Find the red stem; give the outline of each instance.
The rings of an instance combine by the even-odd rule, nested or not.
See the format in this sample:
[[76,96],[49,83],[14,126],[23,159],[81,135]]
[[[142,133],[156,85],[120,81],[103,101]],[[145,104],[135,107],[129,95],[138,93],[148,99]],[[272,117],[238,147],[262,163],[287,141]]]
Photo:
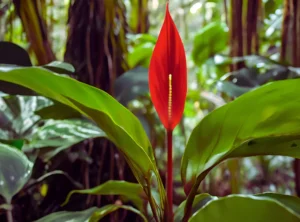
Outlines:
[[167,197],[168,203],[167,201],[168,210],[168,222],[173,222],[173,168],[172,149],[172,134],[173,130],[167,130],[167,178],[166,182],[167,192]]

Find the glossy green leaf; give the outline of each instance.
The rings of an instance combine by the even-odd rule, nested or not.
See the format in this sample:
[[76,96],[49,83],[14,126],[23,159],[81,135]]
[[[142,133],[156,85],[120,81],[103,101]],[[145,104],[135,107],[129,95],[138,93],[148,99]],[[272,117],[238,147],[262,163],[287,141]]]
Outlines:
[[185,186],[185,190],[188,194],[193,186],[193,194],[194,196],[200,183],[210,170],[215,166],[224,160],[231,158],[264,155],[280,155],[300,158],[300,101],[300,89],[299,91],[300,79],[294,80],[287,80],[270,83],[241,96],[234,101],[219,108],[207,115],[196,127],[193,131],[189,139],[182,161],[182,176]]
[[198,211],[190,218],[189,222],[207,221],[214,222],[241,222],[239,221],[248,222],[266,222],[264,221],[281,222],[283,221],[288,222],[296,222],[300,221],[300,216],[296,214],[291,210],[279,202],[273,199],[261,196],[231,195],[226,197],[225,197],[210,201],[210,202]]
[[214,22],[206,26],[195,36],[194,41],[193,49],[192,53],[192,57],[194,61],[197,65],[201,65],[206,62],[207,59],[217,53],[225,49],[227,45],[228,39],[228,29],[226,25],[227,24]]
[[[217,199],[217,197],[212,196],[206,193],[204,193],[196,196],[195,197],[192,208],[192,213],[194,213],[200,209],[204,206],[209,202],[213,200]],[[183,218],[184,214],[184,209],[186,202],[187,201],[183,201],[178,207],[174,213],[174,221],[177,222],[181,222]]]
[[20,191],[30,178],[32,170],[33,163],[29,161],[27,157],[20,151],[16,149],[6,145],[0,143],[0,194],[5,198],[8,203],[10,203],[12,197]]
[[[25,86],[33,90],[42,95],[50,98],[71,107],[91,119],[98,124],[101,129],[105,132],[107,136],[119,149],[124,155],[135,176],[144,189],[150,200],[154,212],[158,217],[162,217],[165,203],[165,192],[155,164],[155,159],[151,145],[142,126],[135,116],[107,93],[96,88],[80,82],[74,79],[64,76],[54,74],[42,68],[34,67],[26,68],[0,67],[0,79]],[[154,200],[150,190],[158,187],[160,194],[160,200]],[[154,203],[160,207],[154,209]]]
[[64,205],[68,203],[72,195],[76,193],[82,194],[97,195],[119,195],[123,197],[124,201],[132,201],[136,207],[140,210],[143,210],[143,199],[144,193],[141,185],[140,184],[132,183],[125,181],[108,181],[96,187],[90,189],[82,190],[74,190],[69,193],[64,203],[62,204]]
[[75,222],[97,222],[102,218],[107,215],[119,209],[123,209],[131,211],[139,215],[143,220],[143,221],[147,221],[144,215],[140,212],[132,207],[123,205],[107,205],[101,208],[93,207],[83,211],[74,211],[76,212],[66,211],[56,212],[48,215],[34,222],[54,222],[63,221],[68,222],[66,221]]

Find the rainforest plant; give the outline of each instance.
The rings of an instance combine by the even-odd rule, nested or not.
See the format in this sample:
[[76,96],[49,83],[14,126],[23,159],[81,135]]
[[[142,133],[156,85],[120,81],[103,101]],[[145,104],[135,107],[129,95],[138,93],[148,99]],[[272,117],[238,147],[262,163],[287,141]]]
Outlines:
[[[166,14],[164,22],[150,62],[149,77],[150,95],[159,117],[166,130],[167,136],[168,157],[166,186],[161,180],[151,144],[141,124],[135,116],[106,92],[78,81],[69,77],[52,72],[42,67],[20,67],[0,66],[0,80],[20,85],[30,89],[39,94],[70,107],[95,122],[105,133],[107,138],[112,141],[124,156],[136,179],[138,184],[121,181],[109,181],[94,188],[86,190],[74,190],[67,196],[65,205],[74,193],[102,195],[120,195],[123,204],[113,204],[98,208],[94,207],[81,212],[57,212],[40,219],[39,221],[98,221],[106,215],[120,208],[135,212],[145,221],[208,221],[213,222],[226,221],[230,222],[241,221],[250,222],[254,221],[293,222],[300,221],[300,200],[296,197],[273,193],[266,193],[254,195],[231,195],[219,198],[203,193],[199,189],[200,184],[209,172],[220,163],[228,159],[262,155],[280,155],[300,158],[300,92],[299,88],[300,79],[287,80],[270,83],[244,94],[235,100],[215,110],[202,119],[193,131],[188,141],[181,163],[181,177],[187,199],[177,207],[174,212],[172,197],[172,166],[172,131],[181,119],[186,95],[187,81],[186,62],[184,48],[175,25],[169,13],[167,4]],[[23,169],[21,174],[13,180],[8,179],[15,171],[4,172],[1,158],[0,165],[0,181],[10,180],[10,191],[0,183],[0,194],[4,196],[9,204],[13,195],[19,191],[29,177],[32,165],[26,157],[7,145],[1,145],[0,156],[2,152],[11,159],[7,164],[16,165],[11,168],[17,167]],[[144,198],[152,210],[150,215],[144,202]],[[10,206],[3,206],[6,210],[11,211]],[[132,205],[123,205],[129,201]]]

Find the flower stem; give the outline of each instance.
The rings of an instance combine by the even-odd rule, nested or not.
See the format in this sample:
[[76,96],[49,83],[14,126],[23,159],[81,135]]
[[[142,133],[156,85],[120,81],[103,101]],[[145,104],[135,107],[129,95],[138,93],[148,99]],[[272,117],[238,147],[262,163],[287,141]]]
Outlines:
[[167,175],[166,179],[167,199],[168,200],[167,204],[168,208],[167,207],[168,214],[167,212],[168,218],[168,222],[172,222],[173,220],[173,168],[172,149],[172,134],[173,130],[167,130]]

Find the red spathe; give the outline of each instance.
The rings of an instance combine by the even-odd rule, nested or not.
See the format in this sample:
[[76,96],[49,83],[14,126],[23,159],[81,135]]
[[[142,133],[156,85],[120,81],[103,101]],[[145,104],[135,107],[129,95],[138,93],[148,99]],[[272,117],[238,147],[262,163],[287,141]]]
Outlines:
[[[159,34],[157,42],[152,55],[149,71],[149,85],[151,98],[159,117],[164,126],[168,130],[173,130],[180,120],[183,113],[187,90],[187,72],[185,50],[181,38],[169,12],[168,3],[166,9],[166,13],[163,25]],[[170,82],[169,75],[173,75]],[[169,92],[171,87],[171,93]]]

